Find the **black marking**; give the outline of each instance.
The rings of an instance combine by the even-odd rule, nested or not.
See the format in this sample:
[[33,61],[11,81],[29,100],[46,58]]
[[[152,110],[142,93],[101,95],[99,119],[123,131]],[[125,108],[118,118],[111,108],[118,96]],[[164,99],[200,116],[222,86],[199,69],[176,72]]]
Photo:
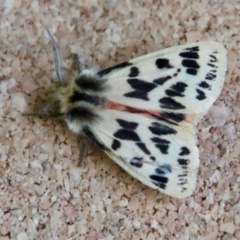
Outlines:
[[159,85],[162,85],[167,81],[173,78],[171,77],[173,76],[171,76],[167,75],[169,76],[159,78],[152,81],[155,83]]
[[177,77],[178,75],[178,73],[173,74],[174,77]]
[[180,165],[182,165],[182,167],[186,167],[186,165],[187,165],[191,162],[187,159],[181,159],[181,158],[177,160]]
[[182,71],[181,70],[179,67],[177,70],[178,73]]
[[181,150],[182,151],[178,154],[181,156],[189,155],[190,154],[190,150],[186,147],[182,147]]
[[162,154],[168,154],[169,145],[159,144],[155,144],[155,146],[159,149]]
[[117,150],[121,147],[121,142],[115,139],[114,139],[112,143],[112,144],[111,148],[116,151]]
[[153,156],[152,156],[149,158],[153,161],[156,161],[156,158]]
[[199,54],[196,52],[183,52],[178,55],[183,58],[198,59],[199,58]]
[[125,120],[120,119],[116,119],[116,120],[121,127],[124,128],[132,130],[135,130],[137,128],[138,124],[139,123],[133,122],[129,122]]
[[177,102],[173,99],[169,97],[164,97],[159,100],[160,104],[161,107],[164,108],[176,110],[183,109],[185,109],[185,106],[178,102]]
[[126,129],[122,129],[118,130],[118,131],[114,133],[114,137],[118,138],[119,139],[132,141],[139,142],[140,140],[139,136],[133,131]]
[[206,99],[206,95],[205,94],[202,90],[198,89],[196,89],[196,90],[198,94],[196,97],[196,99],[201,100],[202,100]]
[[131,73],[127,76],[132,77],[137,77],[139,74],[139,69],[136,67],[131,67],[130,72]]
[[[187,180],[185,179],[180,179],[178,180],[182,182],[178,183],[178,185],[183,185],[187,184]],[[184,180],[185,180],[185,181],[184,182]]]
[[130,160],[130,164],[133,166],[138,167],[136,168],[141,168],[143,164],[142,161],[142,159],[140,158],[134,158]]
[[182,92],[181,93],[185,91],[185,90],[188,85],[186,83],[182,82],[177,82],[177,83],[171,86],[170,88],[178,92]]
[[197,75],[197,70],[196,69],[188,68],[186,69],[186,73],[190,75],[195,75],[193,76]]
[[98,72],[98,75],[102,77],[102,76],[106,75],[115,70],[118,70],[132,65],[132,64],[128,62],[124,62],[122,63],[109,68],[102,70]]
[[156,173],[159,174],[165,174],[173,172],[172,171],[172,169],[170,165],[168,164],[165,164],[161,165],[157,168],[155,170]]
[[199,69],[200,67],[198,63],[196,62],[198,61],[188,59],[184,59],[183,61],[182,59],[182,65],[187,68]]
[[157,85],[152,83],[147,82],[142,80],[136,79],[128,79],[127,81],[135,91],[124,94],[125,97],[136,98],[143,100],[149,100],[148,95],[147,97],[148,92],[152,91],[153,89],[157,87]]
[[98,140],[90,129],[90,128],[85,126],[84,128],[83,126],[83,132],[91,139],[102,149],[106,151],[107,150],[109,150],[105,145]]
[[166,187],[166,183],[168,182],[168,178],[166,177],[161,176],[157,175],[152,175],[148,176],[153,180],[153,183],[161,188],[165,189]]
[[217,62],[218,61],[216,57],[217,56],[211,55],[209,56],[213,59],[210,59],[210,62]]
[[96,75],[97,76],[92,76],[80,74],[75,80],[76,85],[82,90],[102,91],[107,89],[105,88],[107,88],[105,82],[106,84],[106,81],[102,79],[101,79]]
[[149,126],[149,130],[155,135],[159,135],[160,136],[162,135],[177,134],[177,131],[175,129],[171,128],[168,126],[161,124],[157,122],[152,122],[152,124],[153,125]]
[[199,84],[198,84],[200,87],[205,89],[208,88],[210,89],[210,85],[205,81],[203,81]]
[[145,153],[145,154],[150,155],[150,151],[149,151],[144,143],[140,142],[135,144]]
[[146,92],[150,92],[151,91],[155,88],[158,87],[154,84],[149,82],[143,81],[145,80],[133,79],[128,79],[127,81],[131,86],[134,90]]
[[158,182],[153,182],[155,181],[151,182],[158,187],[162,189],[166,189],[166,184],[165,184]]
[[216,75],[209,72],[208,74],[207,72],[205,79],[208,80],[214,80],[216,77]]
[[195,47],[187,48],[185,49],[191,52],[195,52],[199,51],[199,47],[197,46]]
[[167,140],[155,137],[150,139],[155,143],[155,146],[160,150],[162,154],[168,154],[168,151],[170,142]]
[[73,94],[70,98],[70,101],[74,103],[74,102],[83,101],[95,106],[102,106],[104,104],[104,100],[96,95],[91,95],[84,93],[76,91],[75,90]]
[[168,89],[164,92],[170,97],[184,97],[184,95],[182,93],[174,91],[170,89]]
[[[181,177],[187,177],[189,175],[185,174],[181,174],[177,176],[180,178]],[[182,180],[184,179],[180,179],[178,180]]]
[[185,120],[186,116],[184,114],[171,112],[162,112],[161,115],[163,119],[168,119],[172,120],[176,122],[180,122],[184,120]]
[[150,139],[155,143],[162,144],[169,144],[170,142],[170,141],[156,137]]
[[74,107],[76,108],[72,108],[67,112],[66,112],[65,116],[69,121],[73,121],[77,120],[79,121],[84,120],[88,122],[92,122],[94,120],[99,116],[95,114],[95,113],[88,108],[82,107]]
[[184,97],[184,95],[182,94],[185,90],[187,86],[188,85],[182,82],[179,82],[175,84],[170,87],[170,89],[167,89],[165,92],[168,96],[173,97]]
[[208,63],[207,65],[213,68],[218,68],[216,65]]
[[135,98],[148,101],[149,99],[147,95],[147,93],[140,91],[135,91],[133,92],[132,92],[124,94],[125,97],[134,98]]
[[164,58],[160,58],[156,60],[156,64],[157,68],[161,69],[168,68],[169,69],[174,67],[169,63],[169,59]]

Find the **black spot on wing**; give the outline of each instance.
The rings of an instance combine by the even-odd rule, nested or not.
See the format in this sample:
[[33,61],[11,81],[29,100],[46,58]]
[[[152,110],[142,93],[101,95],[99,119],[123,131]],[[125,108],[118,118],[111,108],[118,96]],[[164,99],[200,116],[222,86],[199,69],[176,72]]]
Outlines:
[[138,91],[149,92],[153,90],[153,89],[157,87],[155,84],[138,79],[128,79],[127,81],[133,89]]
[[196,52],[182,52],[178,55],[183,58],[198,59],[199,58],[199,54]]
[[143,164],[142,159],[143,158],[134,158],[130,160],[130,164],[133,166],[138,167],[136,168],[141,168]]
[[114,133],[114,137],[115,137],[122,140],[126,140],[138,142],[140,141],[140,139],[137,133],[131,130],[127,129],[120,129]]
[[163,119],[167,119],[172,120],[175,122],[180,122],[184,120],[185,120],[186,116],[184,114],[171,112],[162,112],[161,115]]
[[147,82],[139,79],[128,79],[127,81],[131,87],[133,89],[137,91],[134,91],[124,94],[125,97],[136,98],[144,100],[149,100],[148,96],[147,96],[149,92],[153,90],[153,89],[157,87],[157,85],[152,83]]
[[140,91],[134,91],[132,92],[131,92],[124,94],[124,96],[130,98],[134,98],[143,100],[148,101],[149,99],[146,92]]
[[83,127],[83,132],[98,145],[101,149],[106,150],[110,150],[101,142],[99,141],[101,140],[98,140],[90,129],[89,127]]
[[157,168],[155,170],[156,174],[162,175],[163,174],[167,174],[172,172],[172,168],[171,165],[167,164],[162,164],[164,165],[161,165]]
[[163,154],[168,154],[168,151],[170,142],[167,140],[155,137],[150,139],[152,140],[152,141],[155,145],[161,152]]
[[182,147],[180,152],[179,155],[182,156],[189,155],[190,154],[190,150],[186,147]]
[[170,89],[168,89],[164,92],[170,97],[184,97],[184,94],[181,93]]
[[190,162],[188,159],[184,159],[180,158],[177,160],[179,164],[183,166],[187,166]]
[[150,175],[150,179],[154,180],[152,182],[152,183],[161,188],[164,189],[166,188],[166,185],[168,181],[168,178],[166,177],[161,176],[157,175]]
[[153,161],[156,161],[156,158],[153,156],[152,156],[149,158]]
[[177,83],[172,85],[172,87],[171,85],[169,90],[168,88],[165,92],[168,96],[173,97],[184,97],[184,95],[182,94],[185,90],[187,86],[188,85],[182,82],[177,82]]
[[124,128],[132,130],[135,130],[137,128],[138,124],[139,123],[134,122],[130,122],[122,119],[116,119],[116,120],[121,127]]
[[207,65],[213,68],[218,68],[216,65],[209,63]]
[[150,127],[149,125],[149,130],[155,135],[161,136],[162,135],[177,134],[177,131],[174,129],[168,126],[161,124],[157,122],[153,122],[152,122]]
[[172,109],[174,110],[185,109],[186,107],[180,103],[176,101],[170,97],[164,97],[159,100],[160,103],[160,107],[163,108]]
[[159,85],[162,85],[169,80],[172,79],[172,76],[168,76],[170,75],[167,76],[158,78],[158,79],[153,80],[153,82]]
[[117,150],[121,147],[121,142],[115,139],[114,139],[112,143],[112,144],[111,148],[116,151]]
[[128,62],[124,62],[122,63],[109,68],[102,70],[98,72],[98,75],[102,77],[102,76],[106,75],[115,70],[118,70],[132,65],[132,64]]
[[191,52],[198,52],[199,50],[199,46],[195,46],[195,47],[186,48],[185,50],[187,50]]
[[197,93],[196,99],[201,100],[199,101],[206,99],[206,95],[205,94],[202,90],[198,89],[196,89]]
[[208,80],[214,80],[216,77],[216,75],[212,73],[208,72],[210,73],[207,73],[205,79]]
[[168,178],[167,177],[163,177],[158,175],[150,175],[150,178],[155,181],[163,183],[167,183],[168,182]]
[[209,54],[210,58],[210,62],[214,63],[218,61],[216,57],[216,56],[211,54],[210,56]]
[[199,85],[200,87],[205,89],[208,88],[210,89],[210,85],[205,81],[202,81]]
[[174,91],[181,92],[181,93],[184,92],[187,86],[187,84],[183,82],[177,82],[177,83],[172,85],[170,88],[174,90]]
[[197,70],[196,69],[188,68],[187,67],[186,73],[190,75],[196,76],[197,74]]
[[161,69],[168,68],[169,69],[174,67],[170,64],[169,59],[164,58],[160,58],[156,60],[156,64],[157,68]]
[[135,144],[141,149],[139,150],[142,150],[146,155],[150,155],[150,151],[147,149],[146,144],[142,143],[143,142],[139,142]]
[[184,67],[192,69],[192,68],[195,69],[199,69],[200,67],[198,63],[196,62],[198,61],[188,59],[184,59],[183,61],[182,59],[182,66],[184,66]]
[[139,69],[136,67],[131,67],[130,72],[128,76],[131,77],[137,77],[139,74]]

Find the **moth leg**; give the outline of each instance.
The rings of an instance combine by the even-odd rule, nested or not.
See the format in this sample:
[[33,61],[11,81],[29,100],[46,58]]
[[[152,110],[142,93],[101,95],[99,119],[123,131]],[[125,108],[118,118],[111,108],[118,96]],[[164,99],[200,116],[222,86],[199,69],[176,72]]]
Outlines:
[[73,64],[75,69],[77,69],[77,72],[80,73],[81,71],[81,65],[79,59],[78,54],[73,54]]
[[85,136],[78,136],[78,141],[80,150],[78,162],[78,166],[81,166],[84,158],[88,157],[88,156],[92,155],[93,152],[88,153],[88,147],[86,141]]

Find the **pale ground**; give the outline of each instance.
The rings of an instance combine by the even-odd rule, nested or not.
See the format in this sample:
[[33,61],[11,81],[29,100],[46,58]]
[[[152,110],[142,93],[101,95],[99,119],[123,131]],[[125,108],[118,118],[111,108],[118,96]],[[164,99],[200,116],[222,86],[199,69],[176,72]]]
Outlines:
[[[157,239],[204,239],[213,240],[218,239],[229,240],[240,239],[240,109],[240,55],[240,2],[235,0],[169,1],[142,1],[121,0],[50,1],[2,0],[0,8],[0,185],[0,240],[15,239],[21,240],[34,239],[50,239],[54,240],[77,239],[95,240],[146,239],[152,240]],[[127,174],[94,145],[94,153],[85,160],[82,166],[77,166],[79,150],[75,135],[70,133],[64,123],[59,120],[21,117],[21,113],[28,110],[33,110],[47,101],[57,86],[57,79],[54,69],[52,49],[44,25],[55,35],[61,50],[64,67],[70,77],[72,68],[72,53],[78,53],[83,68],[88,67],[103,69],[137,56],[171,46],[202,40],[214,40],[223,44],[228,52],[228,70],[224,87],[220,96],[210,111],[197,126],[197,134],[201,161],[196,189],[191,197],[179,200],[166,196],[145,186]]]

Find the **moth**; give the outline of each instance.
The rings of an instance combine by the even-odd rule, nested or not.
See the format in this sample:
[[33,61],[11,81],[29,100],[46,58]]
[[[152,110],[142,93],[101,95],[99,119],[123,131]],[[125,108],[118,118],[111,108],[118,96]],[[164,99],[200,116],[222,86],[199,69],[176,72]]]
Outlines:
[[131,60],[98,72],[88,69],[82,70],[74,80],[68,82],[63,78],[60,55],[57,44],[50,32],[48,32],[53,45],[57,75],[62,85],[57,91],[54,99],[44,110],[42,115],[49,115],[63,118],[72,132],[80,136],[85,135],[97,143],[104,152],[127,172],[144,184],[165,194],[178,198],[188,197],[193,193],[196,183],[199,164],[199,155],[196,140],[195,126],[220,94],[224,81],[226,69],[226,50],[222,45],[216,42],[197,42],[169,48],[154,52]]

